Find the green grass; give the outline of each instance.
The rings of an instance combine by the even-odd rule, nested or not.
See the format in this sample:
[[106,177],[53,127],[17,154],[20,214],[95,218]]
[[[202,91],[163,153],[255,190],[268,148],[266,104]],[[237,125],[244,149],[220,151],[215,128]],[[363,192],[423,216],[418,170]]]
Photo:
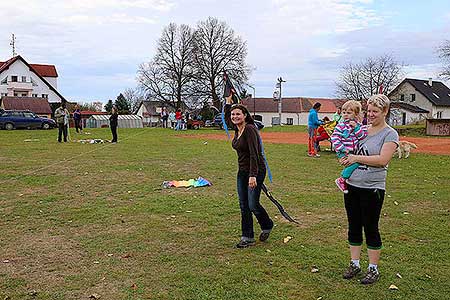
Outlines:
[[[450,201],[450,156],[438,156],[415,153],[407,160],[395,159],[391,162],[381,225],[384,248],[380,265],[381,281],[370,287],[361,286],[356,280],[344,281],[340,275],[348,263],[346,235],[346,220],[342,197],[333,182],[340,170],[333,153],[324,153],[320,159],[306,158],[306,145],[265,144],[274,180],[269,186],[291,215],[301,222],[300,226],[285,222],[266,198],[262,195],[262,201],[277,225],[268,242],[249,249],[238,250],[233,247],[240,235],[240,215],[235,187],[236,155],[229,142],[181,137],[186,134],[223,133],[214,129],[176,133],[169,129],[119,129],[119,144],[96,145],[76,143],[57,144],[55,131],[0,131],[0,300],[8,296],[12,299],[87,299],[94,292],[107,299],[318,299],[445,299],[450,289],[450,237],[449,233]],[[199,176],[212,180],[212,187],[192,189],[161,189],[161,183],[166,180],[195,178]],[[108,129],[97,129],[82,138],[111,138]],[[305,131],[303,127],[291,126],[266,131]],[[399,287],[398,292],[387,289],[392,283]],[[294,238],[285,245],[282,239],[288,235]],[[311,273],[311,266],[319,267],[319,273]],[[365,251],[362,264],[368,265]],[[24,142],[25,139],[40,139],[34,142]],[[32,290],[38,291],[34,297],[29,294]]]

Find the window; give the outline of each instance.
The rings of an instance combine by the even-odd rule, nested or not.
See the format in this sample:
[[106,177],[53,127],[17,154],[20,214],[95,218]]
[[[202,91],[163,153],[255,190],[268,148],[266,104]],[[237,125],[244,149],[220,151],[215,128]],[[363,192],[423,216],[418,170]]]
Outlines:
[[14,97],[18,97],[20,95],[18,93],[14,92]]
[[438,111],[437,114],[437,119],[441,119],[442,117],[442,111]]
[[48,99],[48,94],[42,94],[42,98],[44,98]]
[[433,95],[437,98],[439,99],[439,96],[435,93],[433,91]]
[[25,112],[23,113],[26,118],[34,118],[34,114],[31,112]]
[[21,93],[21,96],[24,97],[28,97],[28,93]]
[[405,96],[406,95],[402,94],[400,96],[400,101],[404,101]]
[[411,94],[411,102],[414,102],[416,99],[415,95],[416,96],[415,94]]
[[27,80],[26,81],[26,76],[22,76],[21,80],[22,78],[22,82],[26,82]]
[[293,125],[293,118],[287,118],[287,125]]
[[33,78],[30,77],[30,80],[33,86],[39,86],[34,82]]
[[23,113],[21,112],[14,111],[9,114],[15,117],[23,117]]
[[17,82],[18,80],[18,76],[11,76],[11,81],[13,82]]
[[2,98],[4,96],[8,96],[8,94],[6,93],[1,93]]
[[32,97],[38,97],[38,94],[32,94]]
[[7,78],[8,77],[4,78],[1,82],[2,86],[3,85],[7,84]]

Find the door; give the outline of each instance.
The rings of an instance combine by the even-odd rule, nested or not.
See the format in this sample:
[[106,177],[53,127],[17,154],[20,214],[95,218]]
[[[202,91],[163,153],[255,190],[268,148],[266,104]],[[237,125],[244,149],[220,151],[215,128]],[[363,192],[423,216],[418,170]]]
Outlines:
[[402,125],[406,125],[406,113],[402,113]]

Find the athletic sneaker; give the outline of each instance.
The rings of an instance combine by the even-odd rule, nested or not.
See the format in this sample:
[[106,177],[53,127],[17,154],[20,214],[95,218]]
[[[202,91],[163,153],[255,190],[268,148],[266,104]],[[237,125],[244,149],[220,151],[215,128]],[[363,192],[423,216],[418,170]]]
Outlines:
[[320,158],[320,154],[315,154],[314,157],[316,158]]
[[346,279],[350,279],[354,277],[359,273],[361,272],[361,268],[357,266],[352,262],[350,262],[350,264],[348,268],[344,274],[343,273],[343,278]]
[[338,188],[345,194],[349,193],[348,192],[347,185],[344,178],[340,177],[336,179],[335,182]]
[[308,153],[307,156],[310,157],[314,157],[314,154]]
[[259,239],[262,243],[263,242],[267,240],[269,238],[270,234],[271,231],[264,231],[260,233]]
[[360,283],[363,284],[372,284],[379,280],[380,275],[378,271],[375,268],[371,267],[373,268],[369,268],[364,278],[360,280]]
[[239,243],[235,246],[238,248],[247,248],[247,247],[255,245],[256,243],[254,239],[252,240],[247,240],[241,239]]

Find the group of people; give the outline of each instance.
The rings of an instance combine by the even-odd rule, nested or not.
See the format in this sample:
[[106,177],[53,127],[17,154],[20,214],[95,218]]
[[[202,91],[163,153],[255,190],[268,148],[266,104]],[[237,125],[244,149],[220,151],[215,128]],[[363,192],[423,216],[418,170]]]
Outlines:
[[[364,284],[372,284],[379,279],[378,265],[380,258],[382,243],[378,226],[385,193],[387,167],[398,144],[399,138],[397,132],[386,123],[385,119],[389,110],[390,102],[387,96],[378,94],[371,97],[367,103],[367,117],[368,125],[361,124],[361,104],[356,101],[348,101],[342,107],[342,115],[340,112],[334,117],[338,124],[332,136],[332,141],[336,150],[339,163],[344,167],[342,174],[335,182],[344,194],[344,200],[348,223],[348,236],[350,263],[343,275],[344,280],[356,277],[361,271],[360,259],[364,232],[368,251],[369,264],[366,272],[360,282]],[[234,129],[234,135],[231,146],[236,150],[238,157],[237,190],[241,214],[241,238],[236,247],[245,248],[256,244],[253,225],[253,214],[257,219],[261,230],[258,241],[266,241],[269,237],[274,225],[273,221],[260,203],[260,195],[266,172],[265,159],[261,139],[250,113],[245,106],[238,104],[233,104],[230,96],[225,106],[225,116],[227,124]],[[324,122],[318,118],[317,113],[320,109],[320,103],[316,103],[311,110],[308,121],[308,132],[309,136],[308,151],[309,156],[317,157],[314,140],[317,133],[317,127]]]
[[[69,125],[70,113],[66,107],[66,102],[62,102],[60,107],[56,109],[54,114],[58,128],[58,142],[61,143],[62,141],[67,142],[68,140],[68,129]],[[109,118],[112,137],[111,143],[117,143],[118,139],[117,135],[118,119],[118,110],[116,105],[113,104],[110,118]],[[76,130],[76,133],[83,133],[83,128],[80,107],[77,105],[73,113],[74,126]]]
[[168,122],[170,121],[170,128],[172,128],[175,130],[184,130],[188,129],[186,123],[189,118],[189,114],[187,111],[185,115],[184,116],[180,108],[176,110],[176,112],[172,111],[168,112],[166,107],[162,107],[160,114],[161,124],[162,128],[168,128],[169,126]]

